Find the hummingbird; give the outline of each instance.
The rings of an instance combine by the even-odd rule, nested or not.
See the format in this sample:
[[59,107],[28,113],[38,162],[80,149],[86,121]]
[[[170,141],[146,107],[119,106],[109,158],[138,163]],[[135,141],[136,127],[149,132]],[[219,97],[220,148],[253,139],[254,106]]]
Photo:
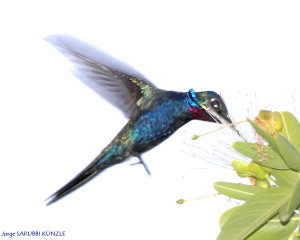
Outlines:
[[177,130],[187,123],[193,120],[197,120],[221,123],[232,123],[227,110],[225,103],[220,95],[213,91],[208,91],[196,92],[192,89],[186,92],[169,91],[158,88],[138,72],[129,66],[84,42],[72,37],[65,35],[52,35],[45,38],[51,43],[76,65],[76,75],[87,85],[113,105],[122,111],[125,117],[129,119],[127,123],[117,135],[100,153],[91,163],[69,182],[53,194],[47,200],[47,205],[50,205],[81,186],[109,167],[123,162],[132,157],[136,157],[150,175],[150,172],[141,155],[161,143],[173,134]]

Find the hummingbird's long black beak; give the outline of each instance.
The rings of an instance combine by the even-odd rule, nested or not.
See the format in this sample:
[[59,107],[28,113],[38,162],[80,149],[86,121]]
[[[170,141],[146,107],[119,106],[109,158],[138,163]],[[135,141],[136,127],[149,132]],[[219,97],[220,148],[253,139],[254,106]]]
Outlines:
[[230,124],[233,123],[232,119],[227,115],[228,116],[224,116],[222,117],[226,123],[226,124]]
[[[223,120],[225,121],[225,124],[232,124],[230,127],[239,137],[245,141],[247,141],[245,138],[240,132],[237,128],[235,124],[232,123],[234,123],[231,118],[227,115],[228,116],[223,116]],[[222,123],[224,123],[223,121]]]
[[228,125],[231,124],[233,125],[230,125],[231,130],[232,130],[240,137],[244,140],[246,141],[246,140],[237,128],[236,125],[232,124],[234,123],[230,117],[230,116],[226,114],[227,115],[223,114],[216,114],[216,111],[213,118],[217,123]]
[[232,120],[226,112],[226,116],[224,113],[217,112],[211,109],[207,108],[205,108],[206,112],[211,116],[212,120],[213,121],[217,123],[223,124],[227,125],[225,124],[232,124],[233,122]]

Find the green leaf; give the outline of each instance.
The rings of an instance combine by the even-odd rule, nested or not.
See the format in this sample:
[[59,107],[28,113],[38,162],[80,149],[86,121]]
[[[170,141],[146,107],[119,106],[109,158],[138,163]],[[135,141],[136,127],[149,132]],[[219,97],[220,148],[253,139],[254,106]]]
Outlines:
[[277,147],[274,137],[272,136],[263,129],[253,121],[252,120],[248,120],[249,122],[257,133],[265,139],[274,150],[275,151],[277,152]]
[[274,176],[276,180],[276,184],[280,187],[287,188],[294,188],[299,179],[299,177],[298,173],[291,170],[277,170],[273,169],[272,172],[272,176]]
[[289,201],[281,208],[279,212],[280,218],[282,222],[287,222],[295,210],[299,207],[300,201],[300,180],[298,180],[295,187],[291,189],[291,197]]
[[299,153],[300,151],[300,125],[297,119],[289,112],[282,112],[280,113],[284,124],[283,123],[282,135],[286,137],[290,142],[297,150]]
[[264,146],[263,148],[266,154],[267,158],[265,161],[261,161],[261,157],[258,155],[257,150],[252,146],[256,146],[252,143],[246,142],[236,142],[231,146],[238,152],[251,159],[255,162],[261,165],[272,168],[279,169],[289,169],[288,167],[280,156],[274,150],[267,146]]
[[239,240],[244,239],[255,231],[264,224],[275,215],[278,214],[279,209],[289,200],[289,195],[284,189],[276,188],[265,189],[261,192],[252,197],[237,211],[233,214],[231,216],[224,225],[220,234],[217,239],[220,240]]
[[235,207],[234,207],[224,212],[221,216],[219,222],[220,227],[222,230],[222,228],[227,221],[231,216],[233,214],[235,214],[238,210],[239,212],[239,208],[243,206],[237,206]]
[[[287,240],[289,237],[297,227],[299,222],[298,223],[298,219],[293,219],[286,224],[284,226],[281,222],[278,216],[278,214],[259,229],[246,239],[249,240]],[[298,216],[294,213],[292,217],[296,218]]]
[[292,169],[298,171],[300,170],[300,155],[298,151],[295,148],[284,136],[280,135],[279,134],[276,138],[276,143],[278,147],[278,149],[286,164],[288,166]]
[[215,184],[214,182],[214,187],[218,192],[227,196],[233,198],[246,201],[256,194],[261,192],[265,190],[264,189],[256,186],[240,184],[227,182],[216,182]]

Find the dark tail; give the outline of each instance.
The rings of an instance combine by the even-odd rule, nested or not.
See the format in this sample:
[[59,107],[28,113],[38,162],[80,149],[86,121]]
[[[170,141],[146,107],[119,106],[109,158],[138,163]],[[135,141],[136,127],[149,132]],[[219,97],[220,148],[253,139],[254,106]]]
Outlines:
[[47,205],[49,205],[53,203],[80,187],[101,172],[107,168],[120,162],[125,159],[118,159],[118,157],[115,159],[111,159],[115,157],[113,156],[103,156],[101,153],[95,160],[82,171],[68,183],[49,197],[46,199],[47,203]]

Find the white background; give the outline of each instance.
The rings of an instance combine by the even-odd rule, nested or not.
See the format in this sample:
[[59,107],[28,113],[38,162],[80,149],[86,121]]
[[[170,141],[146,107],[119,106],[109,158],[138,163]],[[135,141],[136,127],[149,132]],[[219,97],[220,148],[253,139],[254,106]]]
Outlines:
[[[185,146],[193,133],[203,133],[217,126],[200,122],[191,122],[161,145],[143,155],[152,173],[150,178],[141,166],[129,166],[134,160],[111,168],[72,194],[50,206],[46,206],[44,200],[78,173],[109,143],[127,121],[120,112],[98,96],[74,77],[71,72],[71,65],[49,44],[43,40],[45,36],[58,33],[71,35],[88,42],[127,63],[140,71],[158,87],[171,90],[186,91],[193,87],[196,91],[212,90],[222,93],[231,114],[238,120],[254,116],[257,110],[267,107],[273,110],[290,110],[297,115],[300,55],[300,5],[298,1],[98,1],[1,1],[0,6],[0,162],[0,232],[35,231],[57,230],[66,231],[66,237],[56,238],[38,237],[30,239],[182,239],[215,239],[219,231],[218,220],[220,214],[231,205],[226,198],[218,197],[178,205],[174,202],[180,198],[191,198],[213,194],[212,184],[216,181],[240,181],[231,170],[217,167],[207,168],[200,151],[196,151],[197,157],[191,158],[192,150],[185,150]],[[203,146],[206,142],[204,138],[192,143],[196,146]],[[217,140],[221,132],[211,136]]]

